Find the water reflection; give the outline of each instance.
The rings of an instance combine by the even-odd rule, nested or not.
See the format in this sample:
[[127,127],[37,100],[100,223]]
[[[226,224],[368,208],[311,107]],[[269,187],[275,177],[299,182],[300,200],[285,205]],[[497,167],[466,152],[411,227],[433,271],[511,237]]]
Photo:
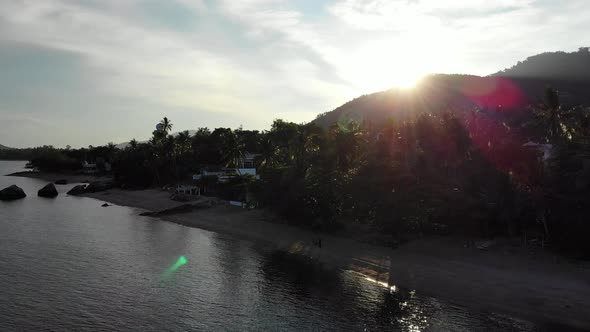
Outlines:
[[[328,269],[309,259],[283,252],[267,253],[261,268],[265,281],[260,289],[263,297],[272,297],[272,281],[282,280],[288,284],[288,294],[292,295],[293,307],[303,307],[308,308],[303,312],[291,312],[287,314],[298,316],[303,327],[307,326],[308,320],[317,323],[330,323],[325,326],[315,326],[314,330],[402,331],[412,332],[421,331],[539,331],[570,330],[562,326],[544,325],[540,326],[531,322],[493,313],[475,311],[430,297],[421,295],[417,292],[402,289],[352,271]],[[324,317],[320,318],[315,317],[316,313]],[[287,325],[290,318],[285,318]]]

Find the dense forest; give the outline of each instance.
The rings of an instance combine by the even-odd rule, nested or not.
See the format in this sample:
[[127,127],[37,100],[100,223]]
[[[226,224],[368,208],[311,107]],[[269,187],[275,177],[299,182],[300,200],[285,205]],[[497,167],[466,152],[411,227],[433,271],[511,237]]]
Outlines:
[[[565,103],[560,89],[546,87],[533,99],[517,83],[506,77],[484,78],[466,75],[433,75],[411,91],[387,91],[358,98],[304,125],[276,119],[270,129],[263,131],[223,128],[201,128],[172,135],[173,122],[165,117],[147,142],[132,141],[120,149],[113,144],[79,149],[45,147],[21,150],[39,169],[57,171],[80,169],[82,161],[95,162],[100,170],[110,162],[117,185],[129,189],[193,181],[191,175],[201,171],[237,167],[246,153],[253,154],[260,178],[237,176],[222,184],[215,176],[202,177],[196,184],[225,199],[247,200],[249,205],[272,210],[291,223],[324,231],[338,231],[342,229],[365,229],[381,235],[383,242],[394,245],[423,234],[446,234],[510,238],[521,243],[542,245],[590,259],[590,224],[587,217],[590,213],[590,108],[584,104]],[[4,150],[0,153],[15,153],[19,150]]]
[[30,160],[34,158],[34,156],[39,154],[42,150],[47,149],[53,149],[53,146],[48,146],[33,148],[25,148],[23,149],[11,148],[4,146],[0,146],[0,160]]

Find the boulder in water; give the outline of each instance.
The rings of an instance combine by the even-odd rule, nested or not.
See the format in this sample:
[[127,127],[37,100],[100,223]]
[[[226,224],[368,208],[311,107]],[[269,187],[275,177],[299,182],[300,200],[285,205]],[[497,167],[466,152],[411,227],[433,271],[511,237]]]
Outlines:
[[86,192],[86,185],[82,185],[84,184],[80,185],[77,185],[71,189],[71,190],[67,192],[67,195],[78,195],[82,194]]
[[0,200],[5,201],[15,200],[20,199],[26,197],[26,195],[23,190],[19,187],[15,185],[13,185],[1,190],[0,191]]
[[62,179],[55,181],[55,184],[60,185],[65,185],[69,182],[68,181],[64,179]]
[[54,184],[52,183],[50,183],[38,191],[38,196],[43,197],[52,198],[57,196],[59,194],[58,193]]

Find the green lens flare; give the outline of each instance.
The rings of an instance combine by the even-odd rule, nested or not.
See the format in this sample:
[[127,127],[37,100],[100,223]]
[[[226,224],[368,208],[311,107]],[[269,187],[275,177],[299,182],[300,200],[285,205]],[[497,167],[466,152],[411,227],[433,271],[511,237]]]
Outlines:
[[178,260],[170,267],[164,272],[163,277],[166,278],[170,277],[177,269],[184,265],[188,262],[185,256],[180,256]]
[[180,264],[178,265],[183,265],[187,263],[187,258],[186,260],[185,256],[180,256],[180,257],[176,264],[176,265]]

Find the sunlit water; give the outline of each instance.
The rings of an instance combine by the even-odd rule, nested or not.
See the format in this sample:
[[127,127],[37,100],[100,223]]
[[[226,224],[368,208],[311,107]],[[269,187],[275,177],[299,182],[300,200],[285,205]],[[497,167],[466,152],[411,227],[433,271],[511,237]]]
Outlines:
[[[138,331],[323,331],[327,330],[346,331],[544,331],[556,328],[491,313],[474,311],[414,292],[400,290],[393,292],[352,272],[326,268],[306,259],[270,249],[264,245],[228,236],[139,216],[136,209],[115,206],[103,208],[100,201],[81,197],[69,197],[64,194],[73,185],[59,186],[60,195],[54,199],[38,198],[35,193],[46,183],[35,179],[0,176],[0,189],[12,184],[22,187],[29,197],[13,202],[0,202],[0,331],[106,331],[115,330]],[[20,170],[24,162],[0,162],[0,175]]]

